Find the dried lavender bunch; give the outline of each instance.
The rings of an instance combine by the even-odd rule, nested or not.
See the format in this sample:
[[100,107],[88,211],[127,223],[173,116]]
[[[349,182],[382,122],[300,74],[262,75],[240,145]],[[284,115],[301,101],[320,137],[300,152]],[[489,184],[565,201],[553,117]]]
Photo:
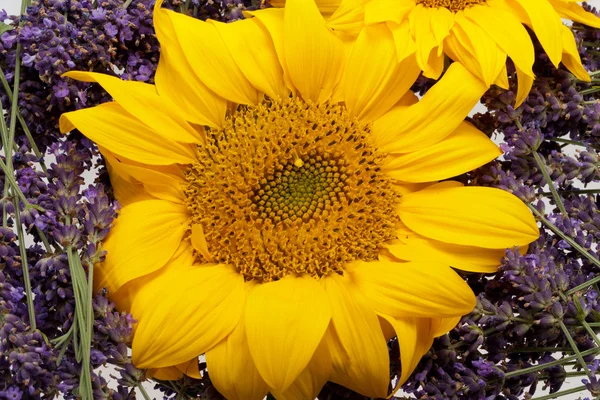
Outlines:
[[[99,246],[100,241],[104,238],[115,215],[116,205],[111,202],[99,183],[82,190],[83,180],[82,175],[91,165],[92,149],[76,142],[62,141],[50,146],[57,160],[48,169],[48,173],[36,172],[30,148],[24,144],[13,156],[15,172],[19,188],[29,203],[43,205],[43,214],[34,209],[26,209],[21,203],[21,221],[33,236],[33,244],[27,245],[15,234],[15,212],[13,204],[3,198],[7,217],[7,226],[0,228],[0,333],[0,395],[9,398],[38,398],[42,396],[52,398],[61,394],[64,398],[75,398],[80,379],[82,358],[76,354],[70,338],[74,321],[75,309],[72,270],[64,250],[70,246],[76,248],[82,263],[89,271],[89,266],[100,261],[104,255]],[[104,296],[98,295],[94,300],[95,322],[94,336],[91,342],[91,367],[95,368],[108,362],[130,369],[126,348],[131,339],[131,317],[117,312]],[[126,386],[120,383],[116,390],[110,387],[103,377],[92,371],[94,398],[128,398],[119,395]],[[32,329],[28,307],[24,299],[28,296],[21,267],[23,260],[19,247],[25,247],[31,287],[36,329]],[[41,234],[46,238],[43,248]]]

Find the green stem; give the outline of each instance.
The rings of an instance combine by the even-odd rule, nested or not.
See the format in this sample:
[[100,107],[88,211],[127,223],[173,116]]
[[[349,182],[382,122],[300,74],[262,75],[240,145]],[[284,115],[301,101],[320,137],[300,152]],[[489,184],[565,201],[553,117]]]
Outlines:
[[[559,365],[565,365],[567,362],[578,359],[578,355],[573,355],[557,360],[542,364],[537,365],[530,367],[524,368],[509,372],[505,373],[505,378],[509,378],[518,376],[524,374],[540,371],[545,369],[551,367]],[[600,353],[600,348],[596,347],[579,353],[583,356]]]
[[596,277],[584,283],[579,285],[576,287],[568,291],[567,294],[570,295],[586,288],[598,282],[600,282],[600,276],[596,276]]
[[585,95],[595,93],[600,91],[600,87],[598,86],[593,86],[592,88],[586,89],[581,91],[580,93],[581,95]]
[[563,215],[567,215],[566,209],[557,191],[547,170],[547,166],[545,162],[542,158],[537,151],[533,151],[533,156],[537,165],[545,180],[547,185],[548,185],[552,194],[556,204],[560,211]]
[[[4,119],[5,112],[0,102],[0,115],[2,115],[2,118],[0,118],[0,131],[2,142],[3,149],[5,149],[8,144],[8,128]],[[7,202],[3,200],[2,226],[7,229],[8,225],[8,215],[6,205],[7,207]],[[4,185],[3,192],[3,199],[9,199],[8,193],[9,187],[8,177],[8,173],[5,173]],[[11,174],[12,177],[12,171]]]
[[61,347],[60,348],[59,354],[57,358],[56,363],[57,367],[61,363],[62,359],[68,348],[68,342],[65,342],[58,345],[55,347],[57,348]]
[[[600,189],[576,189],[574,190],[558,190],[559,193],[568,194],[593,194],[600,193]],[[542,192],[539,194],[546,195],[553,194],[550,192]]]
[[148,394],[143,386],[141,382],[138,382],[137,386],[145,400],[151,400],[150,396]]
[[58,337],[51,340],[52,343],[56,346],[58,346],[63,343],[69,340],[71,337],[73,333],[75,324],[73,323],[72,323],[68,331],[64,334]]
[[587,145],[585,143],[573,140],[561,138],[552,138],[551,141],[552,141],[569,144],[585,147],[587,147]]
[[[80,349],[78,353],[80,354],[82,364],[81,369],[79,392],[83,399],[93,399],[90,371],[90,354],[91,332],[89,329],[90,324],[87,318],[89,307],[85,304],[88,297],[87,292],[87,283],[84,272],[79,261],[79,257],[70,245],[67,248],[67,255],[75,299],[75,319],[74,323],[78,323],[79,338],[77,346],[74,339],[74,346]],[[67,218],[67,224],[70,224],[70,218]]]
[[599,347],[600,345],[600,340],[596,334],[591,328],[591,326],[584,320],[580,320],[581,323],[588,333],[596,343]]
[[588,369],[587,365],[583,359],[583,357],[577,346],[564,322],[560,321],[559,322],[560,326],[566,338],[574,352],[578,360],[581,364],[588,376],[592,376],[592,372]]
[[22,270],[27,301],[28,314],[30,323],[30,327],[33,332],[37,329],[36,325],[35,312],[33,301],[33,294],[30,280],[24,234],[23,228],[20,217],[20,207],[18,199],[15,198],[14,202],[15,208],[15,224],[16,226],[19,244],[19,248],[21,259]]
[[508,349],[504,352],[511,353],[531,353],[554,352],[570,352],[573,350],[569,347],[539,347],[535,347],[525,348],[518,348]]
[[36,230],[41,239],[45,249],[47,253],[51,253],[52,251],[50,244],[46,236],[42,230],[36,226]]
[[546,400],[553,399],[570,394],[578,393],[583,391],[586,390],[586,386],[582,385],[574,388],[562,391],[547,395],[539,397],[534,398],[533,400]]
[[[534,214],[552,231],[563,239],[581,254],[585,257],[591,262],[595,265],[600,268],[600,260],[599,260],[593,256],[585,249],[578,244],[570,237],[563,232],[557,227],[548,220],[536,208],[531,205],[528,205]],[[588,287],[599,281],[600,281],[600,276],[598,276],[566,292],[567,295],[570,295],[578,291]]]

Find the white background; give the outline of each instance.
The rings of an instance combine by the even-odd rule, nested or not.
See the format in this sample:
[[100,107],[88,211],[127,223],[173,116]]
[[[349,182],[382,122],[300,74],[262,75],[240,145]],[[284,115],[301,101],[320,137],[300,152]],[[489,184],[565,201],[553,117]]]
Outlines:
[[[11,15],[19,14],[21,1],[19,0],[0,0],[0,9],[6,10]],[[151,398],[156,399],[161,399],[162,397],[161,393],[152,389],[153,384],[144,384]],[[561,390],[563,390],[581,385],[581,380],[578,378],[564,384]],[[574,394],[565,397],[561,397],[561,399],[568,399],[573,400],[581,398],[581,396]],[[588,0],[588,3],[596,7],[600,7],[600,0]],[[105,371],[104,375],[117,375],[114,370],[110,369]],[[541,395],[540,391],[538,391],[537,396]],[[138,398],[142,398],[142,396],[138,394]]]

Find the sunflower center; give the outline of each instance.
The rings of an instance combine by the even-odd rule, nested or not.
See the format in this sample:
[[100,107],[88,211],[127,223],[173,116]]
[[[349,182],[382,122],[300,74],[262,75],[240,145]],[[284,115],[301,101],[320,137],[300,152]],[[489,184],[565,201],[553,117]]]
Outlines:
[[268,219],[275,223],[287,220],[292,222],[298,219],[308,221],[316,215],[321,215],[325,209],[338,206],[345,196],[344,190],[347,177],[344,159],[335,158],[330,155],[318,155],[314,152],[303,159],[298,158],[284,165],[277,166],[274,172],[263,179],[258,189],[254,193],[253,202],[256,207],[261,218]]
[[345,264],[358,259],[367,261],[376,259],[383,243],[394,238],[398,219],[395,212],[398,196],[392,187],[392,180],[380,169],[385,155],[377,152],[370,142],[370,126],[357,122],[342,105],[308,103],[297,98],[272,100],[256,106],[240,106],[227,116],[224,129],[207,129],[206,144],[197,148],[197,160],[186,173],[187,185],[185,192],[193,223],[202,225],[210,255],[196,254],[201,262],[227,263],[236,267],[246,280],[267,281],[277,280],[289,274],[306,274],[316,277],[343,272]]
[[416,4],[421,4],[425,7],[432,8],[446,8],[453,12],[457,12],[477,4],[485,3],[485,0],[416,0]]

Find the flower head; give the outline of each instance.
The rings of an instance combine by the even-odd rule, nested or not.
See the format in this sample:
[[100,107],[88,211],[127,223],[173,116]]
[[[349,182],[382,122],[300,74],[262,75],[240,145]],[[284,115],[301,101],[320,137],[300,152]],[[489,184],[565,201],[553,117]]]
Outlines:
[[269,9],[249,13],[252,18],[231,23],[203,22],[156,6],[154,23],[162,49],[154,85],[94,73],[72,72],[68,77],[101,84],[116,101],[62,115],[61,130],[77,129],[98,144],[107,162],[115,195],[123,207],[105,244],[106,262],[95,270],[96,287],[107,287],[112,300],[138,320],[132,346],[134,364],[168,380],[186,374],[199,376],[197,357],[205,353],[211,381],[228,399],[261,399],[270,391],[278,398],[313,399],[326,381],[333,381],[370,397],[386,397],[389,383],[388,339],[398,335],[404,382],[433,341],[475,306],[475,295],[451,266],[473,271],[495,271],[506,247],[526,245],[538,237],[538,228],[528,209],[515,196],[494,188],[466,187],[455,181],[438,182],[474,169],[497,157],[501,152],[483,133],[462,120],[487,88],[458,63],[419,101],[409,89],[421,70],[412,56],[398,64],[391,41],[375,40],[385,32],[382,26],[371,26],[350,48],[327,27],[313,2],[291,0],[284,9]]
[[[438,78],[444,70],[444,56],[460,62],[472,73],[479,77],[489,88],[493,83],[508,90],[506,62],[508,56],[515,65],[519,88],[516,98],[517,106],[524,101],[532,86],[535,75],[532,69],[535,57],[534,45],[526,27],[534,34],[556,68],[561,62],[580,79],[589,81],[589,76],[582,65],[572,31],[560,21],[564,18],[595,27],[600,27],[600,19],[575,2],[562,0],[521,0],[515,1],[488,0],[342,0],[338,8],[328,20],[328,24],[338,32],[353,36],[365,34],[361,27],[385,23],[389,30],[379,40],[394,40],[399,61],[413,54],[427,77]],[[332,2],[323,0],[323,14],[331,13]]]

